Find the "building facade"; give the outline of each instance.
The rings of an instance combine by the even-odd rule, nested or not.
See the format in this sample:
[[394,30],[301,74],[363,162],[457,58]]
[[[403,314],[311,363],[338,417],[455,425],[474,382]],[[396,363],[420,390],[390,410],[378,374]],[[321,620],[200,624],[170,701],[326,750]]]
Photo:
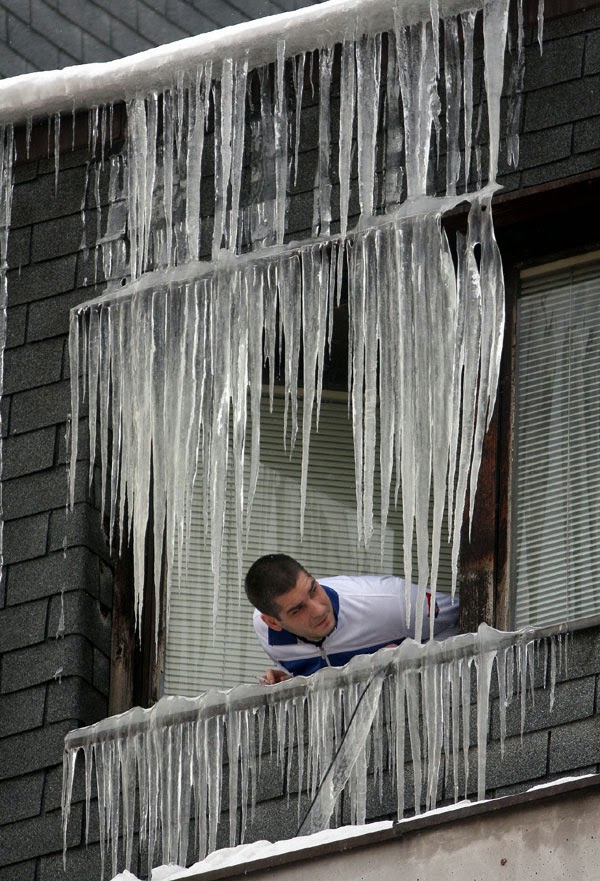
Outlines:
[[[156,607],[143,619],[141,640],[134,634],[130,552],[109,546],[100,514],[102,489],[98,467],[89,482],[84,444],[77,473],[73,513],[66,514],[68,416],[71,410],[68,340],[69,310],[99,294],[105,281],[94,246],[94,213],[110,194],[91,185],[87,116],[61,126],[60,168],[56,176],[51,124],[42,121],[34,126],[29,146],[25,124],[16,130],[13,202],[7,256],[8,307],[2,407],[3,457],[4,571],[0,594],[0,881],[48,881],[55,878],[97,878],[100,873],[99,833],[93,814],[86,847],[83,776],[78,777],[67,837],[67,874],[63,874],[61,806],[63,741],[67,732],[138,703],[149,705],[160,695],[164,663],[162,642],[154,641]],[[491,795],[502,795],[564,775],[597,771],[600,760],[597,706],[600,631],[593,605],[580,604],[537,618],[519,606],[526,584],[544,584],[549,576],[517,553],[523,545],[531,556],[556,553],[556,569],[566,553],[559,530],[552,548],[527,533],[538,500],[589,527],[589,555],[576,556],[568,573],[569,586],[594,579],[594,536],[598,537],[597,495],[584,498],[559,484],[553,503],[531,488],[517,489],[516,459],[528,440],[520,426],[524,377],[534,370],[519,347],[524,325],[526,297],[564,289],[584,292],[573,308],[584,317],[589,358],[599,357],[594,324],[600,290],[600,230],[595,213],[600,183],[600,6],[554,10],[547,5],[541,57],[536,39],[535,11],[525,13],[525,75],[520,112],[520,158],[516,169],[501,166],[499,180],[505,189],[494,198],[495,226],[505,270],[507,322],[498,404],[486,439],[471,542],[463,541],[459,578],[464,629],[474,629],[483,620],[503,630],[529,623],[547,625],[583,619],[568,641],[568,664],[560,673],[551,713],[549,691],[540,681],[521,737],[518,713],[509,719],[506,746],[501,756],[497,700],[491,714],[487,785]],[[96,25],[86,11],[84,28],[70,4],[32,3],[3,5],[5,77],[31,71],[30,47],[39,44],[51,67],[124,55],[204,28],[238,23],[243,13],[231,4],[149,4],[92,4]],[[285,780],[274,760],[265,762],[251,838],[285,837],[297,808],[288,805]],[[299,181],[292,206],[298,230],[311,229],[313,179]],[[598,416],[598,397],[587,379],[587,397],[578,418],[591,425]],[[304,150],[314,149],[319,124],[307,98]],[[116,110],[109,153],[117,154],[122,144],[124,117]],[[581,442],[587,463],[598,463],[598,448],[573,433],[573,452]],[[394,813],[389,799],[381,804],[375,794],[368,810],[373,820]],[[540,380],[533,393],[550,400],[541,420],[562,420]],[[465,229],[460,207],[445,220],[449,231]],[[278,11],[281,4],[257,4],[256,16]],[[551,460],[535,449],[544,469]],[[113,265],[113,281],[119,280],[120,265]]]

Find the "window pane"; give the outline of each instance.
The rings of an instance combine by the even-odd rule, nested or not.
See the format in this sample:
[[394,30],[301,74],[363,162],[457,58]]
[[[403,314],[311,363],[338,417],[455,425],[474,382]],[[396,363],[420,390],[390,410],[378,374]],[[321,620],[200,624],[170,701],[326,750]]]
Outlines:
[[597,587],[600,570],[600,265],[598,261],[524,279],[517,314],[515,436],[512,545],[515,593],[514,626],[557,623],[590,615],[600,611],[600,592]]
[[[291,456],[283,448],[283,400],[275,399],[273,415],[265,402],[261,416],[261,467],[257,492],[253,505],[248,545],[244,552],[244,573],[257,557],[270,552],[286,552],[297,558],[317,577],[345,573],[403,573],[402,524],[400,511],[390,510],[382,560],[380,526],[376,523],[369,552],[357,544],[354,460],[351,422],[346,401],[322,401],[318,432],[312,428],[306,514],[303,542],[299,535],[301,449],[299,443]],[[254,680],[271,663],[258,644],[251,622],[252,610],[238,584],[232,487],[229,488],[224,561],[217,626],[213,639],[212,606],[213,598],[210,571],[210,541],[202,533],[202,495],[199,490],[194,497],[194,520],[180,589],[173,585],[167,639],[164,693],[191,695],[210,687],[230,686]],[[448,544],[442,548],[438,589],[450,592],[450,551]],[[412,565],[417,572],[416,553]]]

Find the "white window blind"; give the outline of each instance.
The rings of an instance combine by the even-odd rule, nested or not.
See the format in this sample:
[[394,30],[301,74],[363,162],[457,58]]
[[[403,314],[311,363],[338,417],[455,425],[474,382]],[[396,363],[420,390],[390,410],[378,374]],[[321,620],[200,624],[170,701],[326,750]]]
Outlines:
[[[354,461],[351,424],[346,400],[323,400],[318,429],[312,432],[304,538],[301,543],[299,529],[301,448],[298,444],[291,457],[283,449],[283,401],[276,398],[272,415],[265,401],[261,418],[261,462],[258,488],[252,510],[251,526],[244,558],[244,574],[255,559],[268,552],[284,552],[292,555],[317,577],[343,573],[403,573],[403,562],[401,513],[392,509],[388,521],[383,561],[380,552],[380,532],[377,526],[368,552],[357,543]],[[172,589],[165,659],[164,694],[192,695],[211,687],[229,687],[241,682],[253,681],[271,663],[258,644],[252,625],[252,609],[238,583],[233,504],[229,504],[226,525],[224,563],[217,626],[213,638],[212,615],[213,592],[210,571],[210,543],[204,539],[201,514],[202,494],[199,490],[194,496],[193,524],[181,586]],[[438,589],[450,591],[450,546],[443,546]],[[232,502],[232,487],[228,487],[228,500]]]
[[517,312],[515,434],[512,495],[512,553],[515,626],[551,624],[588,616],[600,611],[600,259],[567,265],[559,265],[550,271],[524,274]]

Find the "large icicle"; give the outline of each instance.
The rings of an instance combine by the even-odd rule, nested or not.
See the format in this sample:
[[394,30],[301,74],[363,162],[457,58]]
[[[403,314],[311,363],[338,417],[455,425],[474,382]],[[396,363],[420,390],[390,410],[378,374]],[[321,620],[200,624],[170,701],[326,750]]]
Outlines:
[[[163,862],[184,865],[190,856],[197,860],[216,847],[216,832],[221,810],[220,794],[224,783],[229,789],[230,844],[242,842],[253,810],[263,726],[268,712],[275,735],[271,749],[290,787],[292,766],[298,766],[298,811],[306,789],[313,803],[299,821],[300,833],[329,827],[343,791],[348,799],[352,822],[364,822],[368,780],[374,775],[389,774],[397,796],[398,816],[403,816],[406,796],[414,803],[414,812],[436,806],[443,767],[453,769],[445,787],[456,802],[462,794],[459,782],[461,759],[468,768],[471,712],[477,717],[478,781],[463,780],[464,792],[484,799],[490,683],[495,666],[499,689],[498,707],[502,742],[506,731],[506,711],[512,702],[520,702],[525,713],[530,700],[526,692],[535,675],[553,691],[556,667],[544,663],[549,651],[555,659],[560,636],[536,636],[534,632],[502,633],[482,625],[478,633],[421,645],[409,639],[395,650],[385,649],[372,656],[356,656],[344,669],[326,668],[307,680],[301,678],[270,689],[249,685],[204,694],[197,698],[164,698],[150,710],[136,709],[67,735],[63,782],[63,831],[66,839],[78,754],[83,752],[87,818],[92,807],[90,779],[95,766],[101,852],[104,866],[110,861],[114,875],[117,870],[117,848],[121,834],[126,868],[130,867],[135,845],[134,818],[139,814],[140,845],[148,850],[149,872],[158,850]],[[412,793],[405,774],[405,744],[413,767]],[[476,689],[471,690],[471,671],[476,676]],[[303,739],[306,719],[308,740]]]
[[[326,38],[314,54],[298,50],[288,31],[277,40],[271,66],[253,67],[251,48],[180,68],[167,84],[132,91],[127,100],[128,136],[125,160],[131,284],[78,309],[72,321],[72,463],[77,462],[77,421],[84,388],[89,398],[92,447],[99,413],[101,450],[111,527],[133,530],[136,557],[137,613],[141,613],[145,537],[149,499],[154,498],[155,579],[158,586],[164,535],[169,582],[177,578],[171,567],[184,546],[195,479],[206,500],[215,585],[220,578],[228,469],[234,479],[238,569],[258,472],[260,441],[259,402],[263,363],[268,360],[272,396],[278,320],[286,399],[284,437],[292,450],[299,429],[298,390],[303,381],[303,488],[306,483],[313,403],[319,407],[327,310],[331,340],[334,304],[347,265],[350,369],[359,538],[367,546],[373,530],[376,477],[375,438],[380,433],[381,520],[384,537],[393,477],[403,513],[404,575],[411,582],[413,542],[416,537],[419,587],[435,591],[446,496],[455,583],[463,509],[468,491],[472,513],[484,434],[494,407],[504,318],[502,272],[490,215],[498,160],[500,100],[509,0],[485,0],[483,7],[484,89],[490,135],[487,190],[472,193],[469,180],[472,136],[475,8],[446,10],[435,2],[418,22],[396,1],[388,11],[391,34],[354,28]],[[304,161],[298,141],[307,68],[319,78],[314,240],[288,243],[288,202]],[[466,244],[458,246],[458,268],[455,272],[440,218],[462,198],[473,202]],[[340,103],[337,164],[332,159],[335,39],[341,43]],[[94,141],[105,136],[107,107],[99,101],[89,115]],[[251,389],[252,441],[249,478],[245,473],[246,393]],[[349,230],[353,169],[357,168],[359,217]],[[446,173],[432,160],[446,137]],[[246,126],[251,132],[251,162],[245,162]],[[522,48],[519,40],[517,83],[522,80]],[[339,209],[340,235],[330,235]],[[380,131],[380,106],[385,114],[386,131]],[[432,530],[428,523],[430,503],[435,511]],[[214,205],[211,232],[208,200]],[[114,426],[110,450],[108,421]],[[112,256],[115,232],[108,234]]]
[[[8,267],[7,258],[12,206],[13,184],[13,165],[15,149],[14,144],[14,133],[12,125],[1,125],[0,130],[0,308],[0,401],[4,390],[4,352],[6,343],[7,323],[7,283],[6,274]],[[2,493],[2,485],[0,480],[0,581],[3,577],[3,527],[4,523]],[[2,474],[3,460],[2,439],[4,435],[0,414],[0,479]]]

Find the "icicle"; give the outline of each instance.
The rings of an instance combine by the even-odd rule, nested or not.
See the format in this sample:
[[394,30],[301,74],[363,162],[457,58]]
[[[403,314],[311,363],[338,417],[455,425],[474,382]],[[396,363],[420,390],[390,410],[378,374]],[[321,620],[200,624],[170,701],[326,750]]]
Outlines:
[[504,282],[500,253],[494,236],[491,212],[491,198],[481,203],[476,202],[472,208],[471,213],[474,228],[479,227],[473,236],[472,246],[478,238],[481,248],[481,253],[479,273],[481,297],[481,325],[479,383],[476,423],[470,479],[470,523],[472,523],[480,463],[482,456],[484,433],[489,426],[493,413],[500,368],[504,330]]
[[162,149],[163,170],[162,183],[163,188],[162,197],[165,231],[165,247],[164,254],[158,258],[158,262],[169,267],[173,261],[173,199],[174,173],[174,139],[175,135],[174,104],[175,99],[174,93],[168,88],[162,95],[163,128]]
[[263,275],[256,266],[252,266],[251,273],[245,273],[244,280],[247,290],[246,294],[248,301],[249,314],[248,327],[249,332],[248,343],[248,359],[252,432],[251,439],[251,457],[248,496],[248,513],[247,524],[250,528],[252,504],[256,490],[258,480],[260,456],[260,406],[262,390],[262,345],[263,329],[265,324]]
[[206,66],[197,68],[194,92],[193,113],[190,109],[188,120],[187,161],[186,217],[187,245],[190,259],[195,260],[199,259],[202,167],[208,96],[210,89],[210,72]]
[[471,667],[472,659],[464,659],[461,666],[462,682],[462,738],[464,766],[464,790],[465,798],[467,798],[469,777],[469,762],[468,753],[470,745],[470,711],[471,707],[470,703],[471,693]]
[[244,475],[247,408],[249,329],[249,314],[248,290],[240,273],[236,272],[233,279],[232,320],[232,363],[231,367],[232,381],[233,416],[233,441],[236,541],[236,556],[238,567],[238,582],[241,586],[243,576],[242,569],[243,546],[242,542],[244,509]]
[[351,390],[352,423],[354,444],[355,476],[357,513],[357,528],[359,541],[363,540],[364,534],[363,479],[364,475],[363,422],[365,353],[365,301],[366,291],[362,281],[365,272],[364,237],[358,236],[349,255],[349,280],[348,303],[349,325],[349,347],[348,351],[349,363],[348,380]]
[[[58,185],[60,162],[60,124],[61,120],[60,113],[56,113],[53,118],[54,138],[54,155],[55,177],[55,196],[58,192]],[[100,207],[98,204],[97,207],[98,212],[100,215]]]
[[278,267],[278,287],[282,326],[286,344],[284,379],[284,391],[285,397],[283,430],[284,446],[286,445],[287,431],[288,407],[291,408],[290,456],[293,451],[298,429],[298,374],[300,351],[302,287],[301,268],[297,257],[281,258]]
[[[476,405],[476,392],[478,368],[480,352],[481,306],[481,293],[480,282],[471,239],[471,222],[469,228],[469,239],[465,241],[462,236],[457,235],[458,265],[458,297],[461,310],[464,310],[464,332],[461,342],[456,348],[455,373],[460,383],[461,375],[463,388],[461,414],[460,445],[457,457],[458,466],[454,510],[452,514],[453,531],[452,554],[452,595],[456,588],[458,565],[458,556],[462,518],[466,496],[473,440]],[[454,483],[454,474],[450,473],[449,486]]]
[[[25,137],[26,149],[26,159],[29,160],[30,156],[31,141],[33,124],[33,118],[29,115],[26,120],[26,133]],[[73,118],[74,120],[75,115],[74,113]]]
[[431,26],[423,22],[406,27],[396,24],[395,32],[398,69],[401,85],[404,119],[407,191],[408,198],[424,195],[427,191],[431,130],[439,111],[439,99],[437,95],[436,76],[437,55],[433,42]]
[[[403,815],[405,788],[405,739],[408,732],[413,769],[414,811],[435,807],[442,760],[453,765],[455,795],[458,799],[459,735],[461,713],[466,788],[468,779],[471,664],[475,663],[477,677],[478,798],[484,797],[490,678],[496,660],[500,706],[511,703],[512,653],[518,651],[521,699],[534,665],[541,663],[530,634],[504,634],[482,625],[477,635],[421,646],[409,639],[394,651],[356,658],[343,669],[329,668],[315,675],[300,693],[294,682],[268,692],[256,686],[240,686],[227,693],[214,691],[194,699],[163,698],[152,710],[135,709],[117,718],[68,735],[63,778],[63,836],[67,829],[77,755],[81,750],[85,759],[86,811],[89,819],[92,761],[96,766],[100,847],[103,866],[110,858],[114,872],[121,816],[125,865],[133,860],[134,827],[132,822],[138,790],[140,844],[148,848],[149,872],[158,846],[165,861],[187,862],[189,823],[195,823],[195,849],[199,858],[215,849],[224,767],[228,772],[231,845],[242,840],[256,794],[257,749],[260,755],[266,709],[275,738],[276,757],[290,792],[292,765],[298,765],[299,812],[304,783],[315,802],[301,824],[301,831],[328,828],[343,790],[347,794],[352,822],[365,820],[367,772],[379,779],[385,766],[382,748],[383,729],[387,732],[390,753],[387,768],[396,776],[399,816]],[[308,721],[308,749],[304,747],[304,712]]]
[[385,127],[386,135],[385,184],[385,208],[388,212],[401,202],[404,176],[404,165],[402,161],[402,153],[404,141],[404,134],[401,120],[400,107],[400,85],[397,67],[397,54],[394,34],[388,33],[386,88],[386,123]]
[[307,53],[302,53],[296,57],[293,63],[293,77],[295,101],[295,122],[294,145],[294,186],[296,186],[298,173],[299,161],[299,152],[301,132],[301,120],[305,70]]
[[248,61],[247,56],[240,62],[236,61],[234,72],[234,84],[232,110],[232,133],[231,188],[231,206],[229,216],[229,250],[235,252],[238,244],[239,212],[240,195],[241,191],[245,127],[245,105],[248,70]]
[[413,768],[414,804],[415,814],[420,814],[422,803],[423,759],[421,740],[420,707],[421,697],[421,682],[418,670],[407,670],[406,690],[408,727]]
[[[431,541],[431,561],[430,582],[431,602],[435,608],[435,601],[441,544],[442,527],[445,508],[449,457],[452,440],[453,413],[451,392],[454,380],[452,371],[456,337],[457,299],[457,289],[453,263],[448,241],[441,227],[441,217],[433,218],[431,230],[433,236],[430,253],[437,256],[427,264],[431,272],[428,290],[437,292],[437,302],[431,312],[431,343],[430,379],[432,392],[431,399],[431,427],[433,512],[433,525]],[[433,638],[435,616],[430,615],[430,638]]]
[[406,671],[398,670],[395,677],[396,681],[396,688],[394,697],[395,701],[396,722],[395,741],[396,788],[397,794],[397,819],[402,819],[404,815],[405,793],[405,747],[406,725]]
[[[100,334],[100,312],[97,308],[89,312],[88,336],[89,356],[88,381],[88,390],[87,395],[89,408],[88,425],[90,440],[90,449],[95,451],[96,445],[97,411],[98,382],[100,370],[100,354],[102,350],[102,342]],[[88,473],[88,482],[91,489],[94,475],[94,459],[90,457]]]
[[[431,367],[433,359],[432,320],[433,305],[428,292],[433,289],[429,278],[430,258],[430,232],[429,225],[435,218],[417,218],[414,228],[412,245],[413,277],[415,352],[414,370],[415,374],[415,446],[419,452],[416,458],[415,481],[415,531],[417,540],[418,582],[419,587],[415,618],[415,634],[421,639],[423,623],[423,611],[425,604],[425,593],[429,583],[429,531],[428,524],[432,471],[432,423],[431,400],[433,392],[431,373]],[[409,552],[406,547],[405,556]]]
[[476,13],[472,10],[460,14],[464,49],[463,50],[463,100],[464,122],[464,165],[465,171],[464,175],[465,191],[469,191],[469,179],[470,175],[473,115],[473,78],[474,56],[474,33]]
[[556,640],[553,638],[550,639],[550,699],[549,703],[551,712],[554,706],[555,698],[556,676],[557,673],[556,654]]
[[[131,274],[147,290],[143,277],[147,270],[198,260],[200,253],[201,182],[205,133],[214,121],[215,197],[213,256],[220,266],[201,268],[204,302],[179,281],[168,295],[162,280],[151,297],[123,290],[123,305],[117,308],[116,297],[75,329],[73,347],[90,346],[86,376],[91,410],[99,409],[101,461],[112,457],[109,500],[111,530],[119,519],[123,536],[132,529],[138,542],[146,525],[149,488],[144,470],[153,456],[156,581],[160,576],[164,521],[166,525],[166,560],[169,571],[188,527],[192,479],[197,469],[209,506],[205,527],[211,535],[213,565],[219,570],[225,497],[215,496],[217,463],[230,464],[237,483],[238,573],[240,565],[244,444],[240,432],[245,420],[242,387],[251,385],[253,435],[247,515],[258,477],[260,341],[229,314],[243,298],[242,323],[251,315],[251,290],[259,284],[261,308],[256,318],[264,331],[271,400],[273,395],[277,304],[285,340],[285,425],[291,412],[291,449],[297,434],[297,390],[301,328],[298,311],[303,291],[301,273],[328,293],[330,316],[328,335],[332,339],[333,278],[340,294],[344,261],[336,243],[316,272],[310,243],[264,254],[260,268],[234,273],[230,262],[242,247],[282,246],[286,232],[289,106],[295,101],[294,171],[296,176],[306,55],[297,55],[292,64],[294,97],[286,90],[286,45],[280,40],[273,77],[268,67],[259,68],[261,120],[252,121],[253,151],[250,192],[258,199],[238,218],[245,183],[243,163],[248,61],[225,59],[214,85],[210,63],[197,70],[179,72],[176,81],[161,93],[135,94],[128,98],[127,189]],[[396,467],[396,498],[402,489],[405,576],[412,581],[412,544],[416,529],[420,586],[435,588],[446,482],[455,574],[462,512],[468,488],[473,503],[482,438],[493,409],[503,322],[500,265],[486,202],[473,211],[457,284],[436,210],[414,219],[383,218],[378,231],[360,228],[349,245],[350,370],[360,538],[367,545],[373,528],[375,405],[377,392],[387,403],[378,427],[387,439],[379,469],[384,490],[381,507],[383,541],[394,463]],[[377,210],[375,158],[385,153],[385,206],[398,205],[402,196],[401,154],[404,134],[408,198],[424,197],[431,185],[432,131],[439,151],[439,7],[432,1],[429,20],[406,25],[397,7],[394,34],[345,39],[341,55],[339,158],[341,233],[347,236],[355,110],[357,114],[359,197],[363,219]],[[459,187],[460,94],[464,104],[465,189],[468,183],[471,146],[474,10],[453,17],[444,22],[444,71],[448,154],[445,186],[452,195]],[[331,222],[330,108],[333,46],[319,50],[318,234],[327,236]],[[486,98],[490,117],[496,117],[505,11],[491,6],[485,8]],[[223,380],[216,368],[221,342],[237,357],[239,340],[252,359]],[[386,97],[386,143],[378,143],[382,39],[387,39]],[[108,108],[101,104],[89,114],[90,145],[105,144]],[[152,436],[143,439],[125,403],[140,393]],[[239,418],[233,456],[227,459],[222,418],[232,405]],[[178,470],[163,462],[169,416],[178,428]],[[311,375],[304,413],[311,414],[311,393],[319,400],[324,370],[320,335],[315,386]],[[170,295],[185,299],[185,308],[175,315],[157,302]],[[194,379],[185,397],[172,394],[193,364]],[[235,292],[228,315],[219,300],[233,279]],[[161,354],[163,320],[173,332],[166,355]],[[434,523],[431,535],[425,520],[433,486]],[[481,239],[482,269],[478,271],[472,250]],[[131,319],[152,334],[153,343],[145,343]],[[302,447],[307,452],[311,428],[305,418]],[[122,244],[125,229],[118,226],[110,242]],[[497,146],[491,143],[490,176],[493,180]],[[161,148],[156,155],[160,108],[163,122]],[[114,269],[112,248],[105,248],[106,266]],[[109,415],[114,427],[110,453],[107,429]],[[72,391],[73,411],[79,410],[78,392]],[[136,567],[144,565],[141,549],[136,550]],[[130,523],[123,523],[126,493]],[[461,424],[447,412],[463,413]],[[103,389],[112,386],[112,405]],[[77,431],[71,445],[76,461]],[[399,116],[401,94],[405,132]]]
[[330,98],[333,58],[333,47],[325,47],[319,51],[319,139],[316,198],[318,199],[318,208],[317,217],[314,225],[316,235],[329,236],[332,216],[331,211],[330,149],[330,137],[331,115]]
[[362,269],[364,274],[362,282],[366,293],[365,302],[365,358],[363,420],[362,432],[363,436],[363,540],[368,549],[373,532],[373,506],[376,442],[377,374],[377,358],[379,327],[377,320],[378,302],[378,276],[381,276],[382,284],[386,285],[381,257],[381,230],[376,230],[366,238],[365,258]]
[[459,138],[461,97],[462,85],[460,50],[458,31],[458,20],[452,16],[444,20],[444,54],[446,97],[446,136],[447,144],[446,189],[447,194],[455,194],[460,172],[461,159]]
[[70,465],[69,470],[68,503],[69,510],[73,512],[75,495],[75,479],[78,444],[79,418],[80,370],[79,364],[80,348],[79,330],[80,326],[80,317],[75,309],[70,314],[69,326],[69,357],[71,382],[70,386],[71,398],[71,427],[69,461]]
[[489,697],[492,669],[496,655],[496,651],[486,645],[486,641],[480,637],[480,652],[474,657],[477,668],[477,756],[478,780],[478,799],[485,799],[485,788],[487,753],[487,745],[489,714]]
[[[4,358],[7,330],[7,313],[8,297],[6,273],[8,268],[7,257],[13,193],[13,165],[15,153],[14,140],[14,131],[12,126],[0,126],[0,283],[0,401],[4,390]],[[0,581],[3,576],[3,528],[4,522],[3,511],[2,486],[0,481]],[[0,415],[0,476],[2,472],[3,460],[2,429],[2,420]]]
[[[460,730],[461,692],[461,676],[462,666],[461,659],[456,659],[450,666],[449,677],[450,685],[451,743],[452,777],[454,801],[457,802],[459,798],[459,768]],[[463,745],[463,749],[468,753],[468,742]],[[447,769],[448,771],[451,763],[447,762]]]
[[543,53],[543,39],[544,17],[544,0],[538,0],[537,19],[537,38],[540,54],[541,56]]
[[507,649],[501,650],[497,653],[496,662],[498,689],[498,704],[500,724],[500,740],[501,756],[504,757],[504,745],[506,733],[506,718],[507,696],[506,681],[507,683],[507,670],[506,665]]
[[212,391],[211,395],[213,411],[208,467],[208,485],[210,489],[211,506],[211,559],[214,576],[213,629],[215,629],[218,610],[221,560],[225,510],[225,482],[223,478],[227,471],[229,432],[229,421],[231,386],[231,352],[232,288],[229,275],[223,272],[218,275],[217,280],[211,287],[211,358],[213,366]]
[[378,251],[379,267],[383,282],[377,302],[380,351],[379,388],[380,458],[380,483],[381,555],[383,560],[384,546],[389,508],[395,445],[400,443],[396,433],[396,420],[398,393],[398,354],[396,342],[400,337],[399,330],[398,277],[394,251],[395,237],[391,231],[379,245]]
[[340,224],[341,236],[345,237],[347,230],[350,190],[352,142],[355,108],[356,82],[355,51],[353,42],[344,42],[342,49],[340,83],[339,155],[340,205]]
[[[66,872],[67,833],[71,809],[71,804],[73,784],[78,750],[70,750],[72,751],[63,753],[63,774],[62,797],[62,822],[63,844],[63,868]],[[89,800],[86,792],[86,844],[88,839],[87,835],[89,811]]]
[[374,214],[375,163],[380,91],[381,51],[380,36],[359,38],[356,43],[357,97],[358,168],[359,178],[359,202],[362,216],[368,217]]
[[[302,311],[303,373],[304,391],[303,400],[302,435],[301,491],[300,506],[300,535],[303,535],[308,477],[309,450],[313,409],[317,390],[315,384],[317,368],[324,360],[325,339],[329,276],[325,250],[320,246],[314,246],[311,251],[304,251],[302,265]],[[317,408],[321,401],[317,396]]]
[[523,0],[518,0],[517,7],[517,18],[518,26],[516,51],[512,44],[512,32],[508,31],[508,42],[510,54],[513,55],[510,74],[509,95],[506,129],[507,147],[507,161],[514,168],[518,167],[519,157],[519,136],[523,97],[523,92],[525,69]]
[[509,0],[485,0],[483,10],[484,44],[484,71],[488,112],[489,140],[489,163],[488,178],[490,182],[495,182],[497,174],[499,143],[500,105],[502,91],[504,68],[504,57],[508,20],[508,12]]
[[379,671],[369,682],[361,694],[360,702],[356,702],[355,715],[353,721],[354,730],[353,735],[344,740],[338,753],[330,777],[325,785],[322,784],[318,798],[311,808],[310,816],[306,821],[307,828],[323,829],[329,821],[334,805],[350,774],[358,754],[364,747],[365,735],[371,725],[376,712],[383,681],[384,672]]
[[278,40],[277,47],[276,80],[277,81],[274,121],[275,151],[275,183],[276,191],[275,224],[275,238],[277,244],[282,244],[284,239],[286,210],[288,158],[288,125],[284,75],[285,71],[285,40]]

